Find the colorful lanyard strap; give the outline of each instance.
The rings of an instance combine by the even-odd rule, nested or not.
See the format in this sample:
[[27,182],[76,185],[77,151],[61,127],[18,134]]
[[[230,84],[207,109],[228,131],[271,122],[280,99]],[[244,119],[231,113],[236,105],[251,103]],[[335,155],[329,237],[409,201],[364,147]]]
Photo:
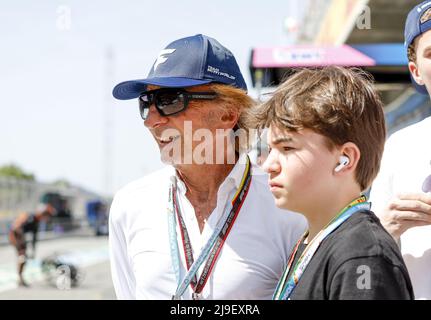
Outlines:
[[287,300],[298,283],[303,273],[314,255],[325,238],[356,212],[363,210],[370,210],[370,204],[364,195],[354,200],[332,219],[325,228],[320,231],[307,246],[297,261],[289,279],[286,280],[294,260],[295,255],[301,242],[308,236],[308,231],[303,235],[297,243],[289,259],[288,264],[278,284],[273,296],[273,300]]
[[[174,177],[171,185],[169,194],[168,219],[170,246],[173,268],[176,275],[178,285],[175,294],[171,299],[179,301],[189,285],[193,288],[193,299],[198,299],[212,271],[218,256],[245,200],[251,183],[251,168],[250,159],[247,157],[246,167],[240,184],[234,196],[228,205],[222,217],[196,260],[194,260],[193,256],[191,243],[184,220],[179,209],[176,188],[176,178]],[[178,246],[176,228],[176,220],[175,216],[177,217],[181,233],[181,237],[188,271],[180,282],[180,256]],[[196,275],[199,268],[205,260],[207,260],[202,272],[201,276],[198,281]]]

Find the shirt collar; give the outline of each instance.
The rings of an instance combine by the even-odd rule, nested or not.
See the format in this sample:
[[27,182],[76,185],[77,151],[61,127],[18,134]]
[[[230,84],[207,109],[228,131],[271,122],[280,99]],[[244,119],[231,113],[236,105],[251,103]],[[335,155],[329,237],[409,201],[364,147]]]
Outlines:
[[[237,189],[240,186],[244,172],[246,168],[247,158],[247,154],[243,153],[244,154],[240,154],[239,158],[235,165],[229,174],[220,186],[219,190],[226,185],[233,184]],[[175,173],[177,178],[177,187],[181,194],[185,194],[187,190],[187,188],[185,184],[181,179],[176,170],[175,169]]]
[[225,180],[229,179],[235,183],[236,189],[240,186],[244,172],[246,168],[247,158],[247,154],[243,153],[244,154],[240,154],[239,158],[233,169],[231,171]]

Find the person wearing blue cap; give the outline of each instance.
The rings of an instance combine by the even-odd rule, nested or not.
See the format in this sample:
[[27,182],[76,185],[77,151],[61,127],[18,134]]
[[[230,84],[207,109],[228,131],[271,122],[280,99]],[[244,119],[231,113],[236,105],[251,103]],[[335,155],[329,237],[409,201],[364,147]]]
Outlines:
[[[372,207],[389,233],[398,241],[411,278],[416,299],[431,299],[431,275],[429,271],[431,267],[431,116],[417,123],[394,133],[386,143],[380,171],[372,186],[370,197]],[[431,1],[424,1],[412,9],[408,15],[405,26],[405,45],[409,62],[408,65],[414,87],[421,93],[428,95],[431,91]]]
[[[169,166],[129,184],[116,193],[110,210],[109,235],[112,277],[117,298],[122,299],[270,299],[292,248],[306,227],[306,221],[301,215],[292,212],[287,215],[276,208],[266,184],[267,176],[251,163],[247,154],[248,140],[235,139],[236,132],[248,132],[243,123],[243,111],[254,106],[254,102],[247,94],[247,87],[233,54],[215,39],[200,34],[174,41],[161,51],[146,78],[122,82],[113,89],[113,96],[119,100],[138,99],[140,115],[159,147],[162,161]],[[220,132],[229,132],[221,138],[229,138],[227,143],[220,143]]]

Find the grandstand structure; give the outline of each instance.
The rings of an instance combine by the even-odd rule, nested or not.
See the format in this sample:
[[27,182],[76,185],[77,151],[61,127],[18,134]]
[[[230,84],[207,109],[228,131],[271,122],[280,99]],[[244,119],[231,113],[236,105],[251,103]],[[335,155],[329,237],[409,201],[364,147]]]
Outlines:
[[348,67],[359,67],[369,72],[373,75],[385,106],[386,121],[389,135],[400,129],[423,119],[431,114],[431,105],[428,96],[422,95],[416,92],[411,85],[404,45],[404,26],[407,14],[416,5],[422,1],[416,0],[315,0],[309,2],[304,15],[299,22],[299,27],[293,44],[288,46],[275,46],[271,48],[253,48],[250,61],[250,70],[253,83],[258,92],[267,92],[269,88],[276,86],[296,68],[329,65],[340,65]]

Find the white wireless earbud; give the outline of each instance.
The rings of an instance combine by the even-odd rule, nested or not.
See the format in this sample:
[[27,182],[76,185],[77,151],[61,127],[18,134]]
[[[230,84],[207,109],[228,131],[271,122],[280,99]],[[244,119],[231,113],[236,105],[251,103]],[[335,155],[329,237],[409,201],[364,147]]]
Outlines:
[[338,165],[334,170],[336,172],[342,171],[341,170],[342,168],[348,165],[350,161],[348,157],[346,156],[340,156],[339,160],[339,164]]

